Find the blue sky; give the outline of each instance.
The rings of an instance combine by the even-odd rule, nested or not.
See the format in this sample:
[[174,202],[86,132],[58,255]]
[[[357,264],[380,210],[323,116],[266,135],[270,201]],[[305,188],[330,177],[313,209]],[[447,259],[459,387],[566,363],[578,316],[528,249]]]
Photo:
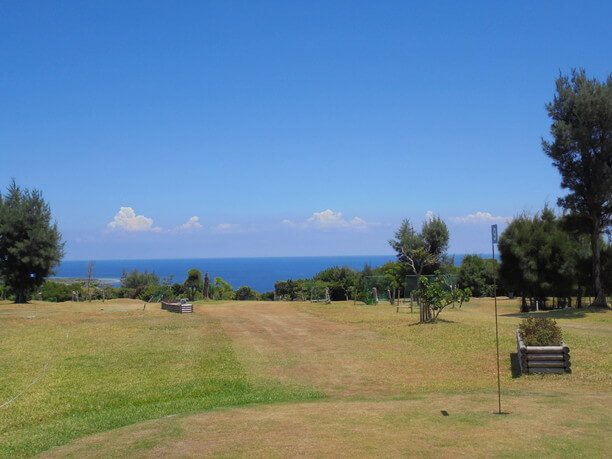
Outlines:
[[612,3],[603,1],[480,2],[336,1],[152,2],[38,2],[2,1],[0,7],[0,185],[4,190],[13,176],[20,186],[41,188],[65,237],[68,259],[390,254],[387,241],[404,217],[420,225],[430,211],[446,220],[451,233],[450,252],[488,252],[490,223],[504,223],[521,212],[534,212],[561,195],[558,174],[540,148],[541,137],[548,135],[550,123],[543,106],[554,95],[554,78],[574,67],[584,67],[589,75],[604,79],[610,69]]

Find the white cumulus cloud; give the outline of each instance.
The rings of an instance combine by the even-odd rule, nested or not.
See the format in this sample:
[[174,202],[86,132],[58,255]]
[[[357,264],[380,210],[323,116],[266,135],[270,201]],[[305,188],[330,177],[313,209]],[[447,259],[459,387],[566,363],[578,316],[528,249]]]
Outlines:
[[342,212],[335,212],[329,209],[319,212],[314,212],[306,221],[297,223],[287,219],[281,221],[282,223],[290,227],[310,228],[325,229],[364,229],[375,224],[366,222],[364,219],[356,216],[349,220],[344,218]]
[[146,217],[143,215],[137,215],[132,207],[120,207],[120,209],[114,217],[113,221],[109,222],[107,226],[111,230],[121,230],[131,232],[144,232],[151,231],[156,232],[161,231],[161,228],[153,226],[153,219]]
[[428,210],[425,215],[425,218],[426,222],[431,222],[434,218],[435,217],[433,211],[429,210]]
[[181,225],[176,229],[183,230],[193,230],[202,228],[203,226],[199,221],[199,217],[197,216],[192,216],[187,222],[182,225]]
[[495,216],[488,212],[482,212],[478,211],[478,212],[461,217],[452,217],[451,220],[457,223],[469,223],[467,224],[476,223],[507,223],[511,221],[512,217]]

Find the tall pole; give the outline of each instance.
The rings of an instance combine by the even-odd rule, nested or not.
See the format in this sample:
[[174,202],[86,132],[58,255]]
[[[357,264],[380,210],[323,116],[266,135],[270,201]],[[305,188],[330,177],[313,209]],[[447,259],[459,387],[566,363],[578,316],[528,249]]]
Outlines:
[[[501,403],[501,392],[500,371],[499,344],[498,321],[498,314],[496,292],[496,287],[497,277],[495,274],[494,279],[494,294],[495,316],[496,345],[497,365],[497,372],[498,394],[498,414],[502,414]],[[497,243],[497,225],[491,225],[492,233],[492,257],[495,261],[495,243]]]

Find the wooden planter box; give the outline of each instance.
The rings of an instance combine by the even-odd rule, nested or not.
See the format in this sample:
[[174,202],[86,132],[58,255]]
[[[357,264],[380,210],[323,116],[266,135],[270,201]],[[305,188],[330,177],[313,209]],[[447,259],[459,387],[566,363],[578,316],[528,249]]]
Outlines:
[[162,301],[161,305],[161,309],[176,313],[193,313],[193,305],[188,303],[167,303]]
[[571,367],[569,351],[569,347],[564,343],[558,346],[528,346],[524,344],[520,330],[516,330],[518,358],[521,373],[529,374],[538,373],[571,373]]

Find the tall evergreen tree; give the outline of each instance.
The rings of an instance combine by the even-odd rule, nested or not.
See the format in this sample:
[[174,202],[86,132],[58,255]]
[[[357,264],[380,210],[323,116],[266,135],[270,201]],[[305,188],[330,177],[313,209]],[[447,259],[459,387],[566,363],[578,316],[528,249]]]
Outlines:
[[606,302],[601,275],[600,242],[602,233],[609,230],[612,219],[612,74],[609,74],[605,82],[587,78],[585,70],[573,70],[570,76],[560,76],[556,81],[556,94],[552,102],[547,104],[546,108],[552,121],[551,132],[553,138],[552,142],[542,141],[544,151],[550,157],[562,176],[561,186],[569,190],[569,194],[559,199],[558,204],[581,218],[585,230],[591,239],[592,265],[595,299],[592,305],[605,306]]
[[210,297],[210,291],[211,283],[210,279],[209,272],[207,272],[205,273],[204,284],[204,297],[205,299],[209,299]]
[[44,283],[46,277],[53,273],[53,268],[57,266],[63,256],[63,243],[56,223],[52,223],[50,207],[44,200],[40,191],[36,190],[20,189],[13,180],[7,191],[6,197],[0,194],[0,276],[5,284],[15,296],[15,303],[21,303],[26,302],[29,295]]

